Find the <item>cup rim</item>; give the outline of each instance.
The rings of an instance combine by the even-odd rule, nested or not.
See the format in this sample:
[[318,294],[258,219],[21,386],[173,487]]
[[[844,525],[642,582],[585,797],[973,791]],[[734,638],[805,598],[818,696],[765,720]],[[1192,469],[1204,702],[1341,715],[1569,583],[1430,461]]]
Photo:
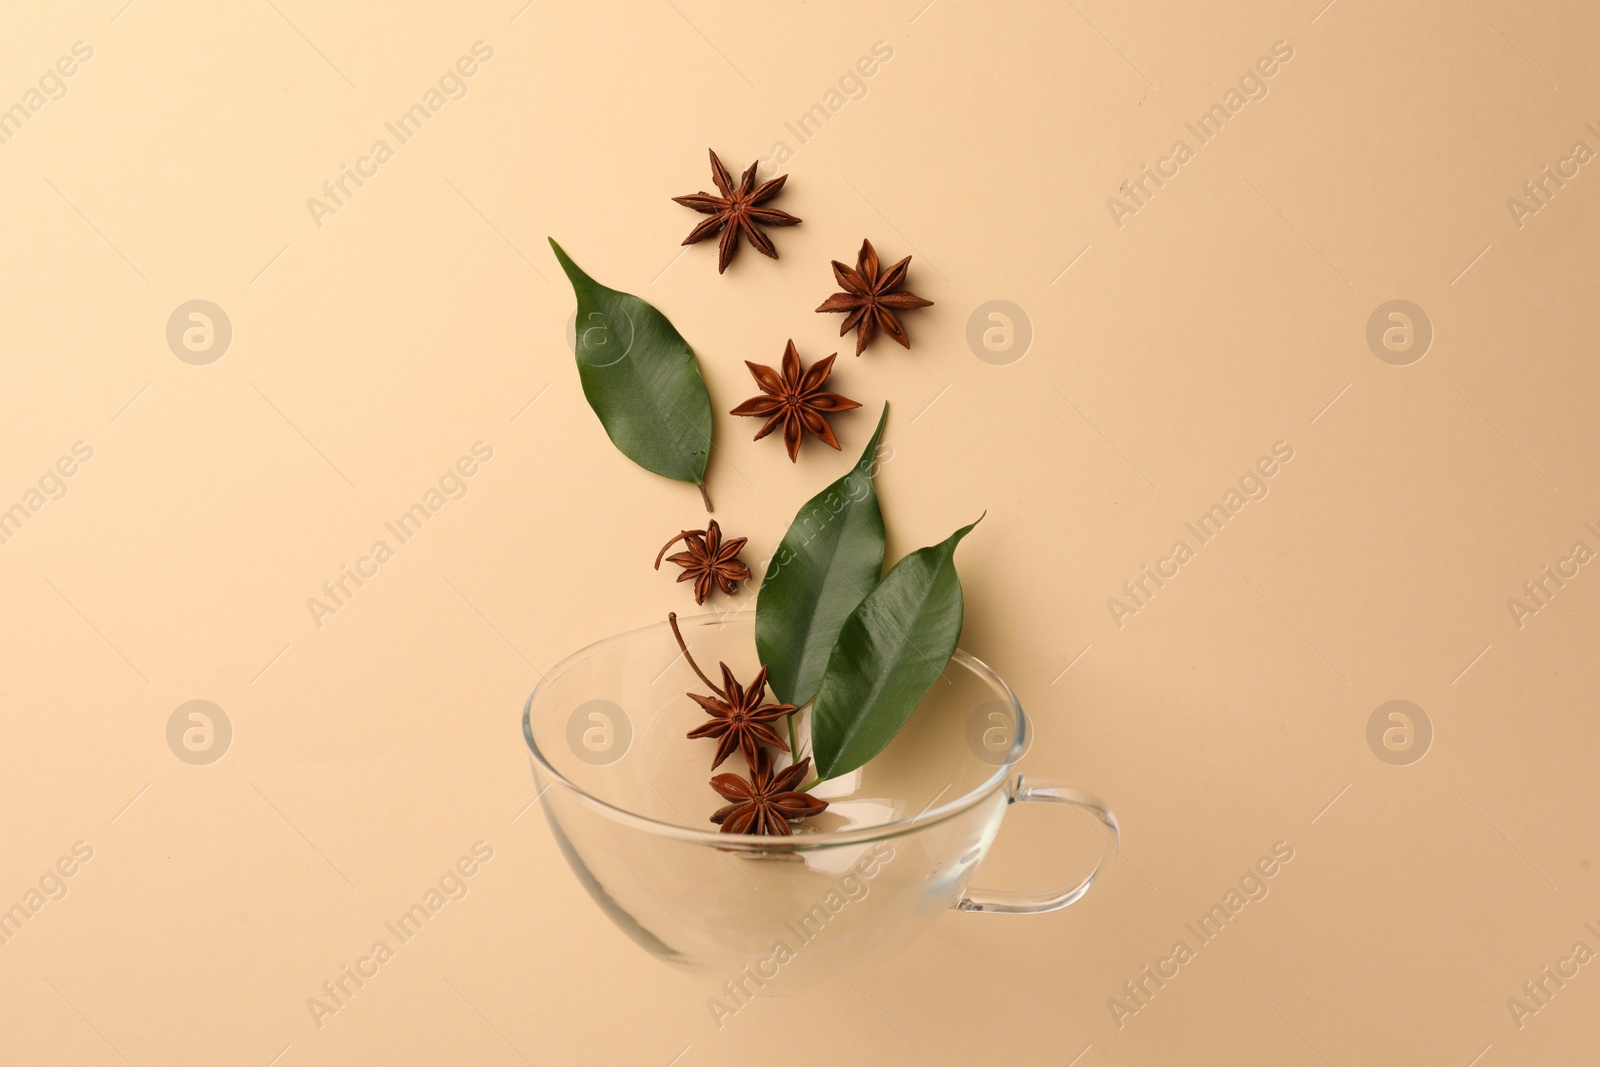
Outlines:
[[[539,796],[557,785],[571,792],[585,805],[622,824],[663,837],[733,851],[762,852],[797,852],[868,843],[916,832],[960,814],[985,799],[1005,782],[1028,747],[1030,724],[1017,696],[1006,681],[985,662],[958,648],[951,658],[990,682],[1002,693],[1016,715],[1017,731],[1007,758],[980,784],[954,800],[910,817],[859,829],[776,837],[696,829],[651,818],[602,800],[566,778],[543,754],[531,730],[531,712],[536,700],[569,671],[605,649],[667,625],[664,620],[629,629],[594,642],[565,657],[543,675],[526,699],[522,716],[523,735],[536,769],[549,777]],[[732,621],[754,621],[755,612],[747,609],[724,613],[713,612],[678,618],[680,628]]]

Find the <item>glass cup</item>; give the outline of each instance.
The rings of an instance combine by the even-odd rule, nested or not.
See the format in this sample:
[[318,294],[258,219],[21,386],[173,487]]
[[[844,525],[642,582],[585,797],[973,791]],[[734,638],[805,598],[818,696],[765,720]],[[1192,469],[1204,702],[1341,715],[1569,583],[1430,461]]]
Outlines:
[[[985,664],[960,650],[891,744],[864,767],[811,790],[829,809],[779,838],[722,833],[708,817],[725,803],[707,784],[713,773],[749,774],[738,752],[713,772],[714,742],[684,737],[707,716],[685,693],[706,693],[664,621],[602,640],[564,659],[535,687],[524,708],[523,729],[543,810],[564,857],[589,894],[618,927],[651,954],[675,966],[726,980],[749,995],[774,984],[783,992],[806,989],[892,955],[947,910],[1035,915],[1071,905],[1087,892],[1119,833],[1115,816],[1100,800],[1060,784],[1024,780],[1014,767],[1029,745],[1029,723],[1009,686]],[[969,889],[1011,803],[1058,803],[1084,811],[1109,831],[1094,869],[1077,884],[1041,892]],[[714,679],[722,660],[746,683],[757,670],[753,611],[678,620],[694,660]]]

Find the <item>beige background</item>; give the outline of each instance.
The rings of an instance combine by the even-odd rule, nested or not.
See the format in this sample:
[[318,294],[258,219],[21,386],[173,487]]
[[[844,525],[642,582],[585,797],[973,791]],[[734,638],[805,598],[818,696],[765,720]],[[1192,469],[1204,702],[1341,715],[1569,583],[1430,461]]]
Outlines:
[[[1593,297],[1600,178],[1587,166],[1520,228],[1506,201],[1600,125],[1600,15],[1579,2],[1116,4],[572,2],[548,0],[335,10],[300,0],[70,2],[3,19],[0,106],[18,101],[79,40],[94,54],[1,148],[0,508],[16,503],[80,439],[94,455],[0,550],[5,726],[0,762],[0,899],[18,902],[80,840],[94,855],[0,952],[0,1061],[20,1064],[667,1063],[1096,1064],[1552,1064],[1594,1048],[1600,975],[1587,966],[1519,1028],[1505,1002],[1598,925],[1594,655],[1600,580],[1587,567],[1519,630],[1505,602],[1599,523]],[[894,404],[882,491],[895,557],[989,511],[958,557],[969,601],[964,646],[1000,668],[1039,723],[1027,770],[1099,792],[1125,820],[1125,853],[1081,905],[1038,919],[951,915],[873,979],[807,998],[762,1000],[718,1031],[702,985],[678,982],[613,929],[566,869],[537,810],[516,716],[537,674],[586,642],[690,607],[684,590],[647,567],[661,539],[703,516],[693,490],[639,472],[613,452],[583,401],[563,334],[573,299],[543,241],[550,234],[598,277],[662,307],[696,347],[719,412],[752,392],[743,358],[775,363],[790,336],[809,360],[843,348],[836,386],[868,406]],[[710,480],[720,519],[764,560],[796,506],[850,462],[813,444],[795,467],[748,422],[721,416]],[[696,217],[668,197],[708,187],[707,145],[737,169],[791,147],[778,263],[744,252],[720,278],[713,243],[678,251]],[[858,361],[815,307],[865,235],[889,258],[913,253],[912,287],[937,305],[909,316],[911,353],[880,342]],[[305,1003],[479,839],[495,856],[437,919],[320,1029]],[[1107,1005],[1279,840],[1295,850],[1270,890],[1119,1030]],[[1296,458],[1121,629],[1105,605],[1278,440]],[[495,458],[336,615],[315,626],[305,604],[480,439]],[[1294,51],[1255,100],[1120,229],[1106,204],[1280,40]],[[494,58],[336,213],[314,222],[306,203],[480,39]],[[1071,874],[1051,811],[1010,818],[983,881],[1038,887]],[[1367,348],[1368,316],[1397,297],[1420,304],[1436,331],[1425,359],[1396,368]],[[1426,759],[1393,767],[1367,747],[1367,718],[1391,698],[1419,704],[1436,732]],[[224,759],[191,767],[167,747],[168,716],[194,698],[219,704],[235,732]],[[235,335],[223,359],[190,366],[165,343],[168,316],[194,298],[225,308]],[[1035,337],[1021,361],[996,367],[967,346],[968,316],[992,298],[1023,308]],[[806,145],[786,129],[881,40],[894,54]],[[865,443],[869,414],[836,420],[847,454]]]

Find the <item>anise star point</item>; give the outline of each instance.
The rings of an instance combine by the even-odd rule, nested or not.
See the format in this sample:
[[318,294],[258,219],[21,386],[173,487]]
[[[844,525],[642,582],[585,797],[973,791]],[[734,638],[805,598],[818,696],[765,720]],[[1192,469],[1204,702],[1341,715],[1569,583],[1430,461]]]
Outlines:
[[720,825],[723,833],[743,833],[784,837],[793,833],[790,822],[819,814],[827,808],[828,803],[796,789],[809,769],[810,757],[773,774],[766,751],[761,751],[752,766],[749,781],[731,773],[714,776],[709,784],[729,803],[709,817],[712,822]]
[[691,739],[709,737],[719,739],[713,766],[713,770],[738,749],[743,755],[752,769],[765,754],[758,746],[763,743],[787,752],[789,747],[771,724],[797,710],[793,705],[763,703],[768,677],[767,667],[763,666],[748,687],[741,686],[725,663],[721,665],[723,680],[721,691],[715,697],[687,693],[711,718],[686,734]]
[[[749,580],[752,575],[747,565],[738,557],[747,540],[744,536],[723,541],[721,529],[715,520],[710,520],[705,530],[685,530],[662,546],[654,567],[659,570],[663,558],[682,567],[678,582],[693,581],[696,604],[703,604],[716,586],[729,595],[735,594],[738,582]],[[682,539],[687,549],[666,558],[666,550]]]
[[870,241],[864,239],[854,269],[836,260],[832,264],[835,278],[844,291],[832,295],[815,310],[819,313],[838,312],[846,315],[840,330],[841,337],[854,327],[857,331],[856,355],[859,356],[880,330],[905,348],[911,347],[909,335],[896,312],[930,306],[934,303],[902,289],[912,256],[908,256],[881,272],[878,256]]
[[779,258],[777,249],[759,226],[788,226],[800,223],[801,219],[778,209],[760,206],[781,192],[788,175],[781,175],[756,187],[755,182],[757,163],[752,163],[735,187],[731,176],[714,151],[709,150],[713,179],[721,195],[717,196],[705,191],[673,198],[675,202],[710,216],[694,228],[681,244],[688,245],[720,233],[718,269],[722,274],[734,258],[741,235],[762,254],[774,259]]
[[860,403],[824,388],[836,356],[832,354],[807,368],[803,366],[791,339],[787,344],[782,361],[782,372],[747,360],[747,365],[762,394],[745,401],[731,411],[733,415],[767,418],[753,440],[760,440],[781,425],[784,431],[784,441],[790,460],[795,462],[806,431],[836,450],[842,449],[827,420],[827,415],[860,407]]

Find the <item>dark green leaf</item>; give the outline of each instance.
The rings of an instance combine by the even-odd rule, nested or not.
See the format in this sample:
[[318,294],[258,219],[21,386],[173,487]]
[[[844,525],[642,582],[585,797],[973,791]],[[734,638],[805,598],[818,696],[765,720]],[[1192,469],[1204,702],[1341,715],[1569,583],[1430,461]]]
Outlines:
[[641,467],[666,477],[699,485],[703,480],[712,434],[711,401],[692,349],[665,316],[647,302],[596,283],[551,239],[551,246],[573,286],[577,298],[576,357],[584,394],[616,447]]
[[920,549],[903,558],[862,601],[842,626],[813,706],[812,737],[818,779],[829,780],[859,767],[884,750],[950,661],[962,629],[963,605],[961,585],[953,563],[955,547],[977,522],[958,530],[941,544]]
[[887,417],[886,404],[876,431],[855,467],[802,506],[775,554],[762,583],[757,605],[756,640],[759,657],[770,673],[770,684],[781,702],[801,706],[813,699],[842,624],[878,581],[883,567],[885,528],[873,481],[877,451]]

